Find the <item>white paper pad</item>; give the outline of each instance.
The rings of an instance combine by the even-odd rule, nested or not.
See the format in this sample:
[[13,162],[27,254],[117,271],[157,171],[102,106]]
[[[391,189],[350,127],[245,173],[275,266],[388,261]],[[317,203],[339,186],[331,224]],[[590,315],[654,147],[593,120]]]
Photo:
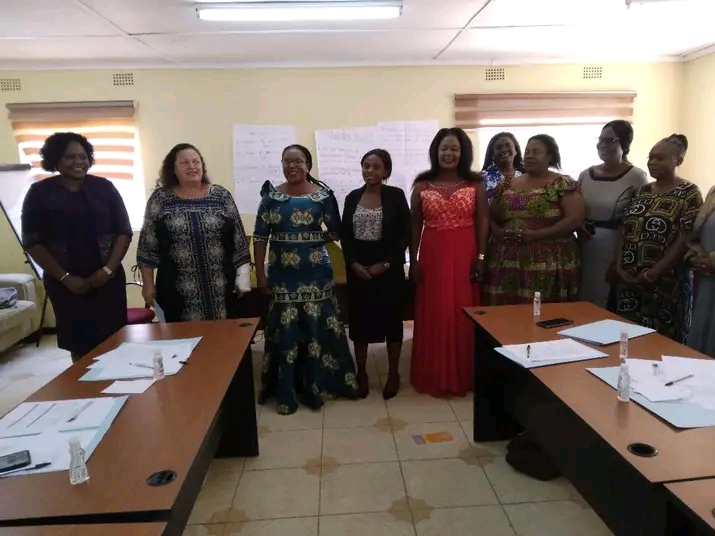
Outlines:
[[156,381],[153,379],[137,379],[139,380],[120,381],[116,381],[102,391],[102,393],[109,394],[137,394],[145,392]]
[[620,334],[622,329],[626,328],[629,339],[635,338],[655,332],[653,329],[637,325],[610,319],[608,319],[562,330],[557,334],[590,344],[601,345],[608,345],[616,343],[620,341]]
[[[607,354],[570,339],[559,339],[559,340],[518,345],[512,345],[496,348],[497,352],[526,368],[565,363],[607,357]],[[527,358],[527,346],[529,349]]]
[[40,435],[8,438],[0,439],[0,455],[10,454],[20,451],[29,450],[33,466],[39,463],[50,462],[49,466],[34,470],[13,472],[6,475],[7,478],[19,476],[69,470],[70,463],[69,444],[69,437],[78,437],[83,448],[87,450],[98,431],[93,429],[68,433],[54,432],[47,432]]

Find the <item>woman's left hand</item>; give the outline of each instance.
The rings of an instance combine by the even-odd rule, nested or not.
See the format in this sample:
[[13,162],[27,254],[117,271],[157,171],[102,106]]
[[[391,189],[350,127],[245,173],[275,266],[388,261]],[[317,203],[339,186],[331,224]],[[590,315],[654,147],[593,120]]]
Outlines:
[[378,263],[368,267],[367,268],[367,272],[371,275],[369,276],[375,277],[379,276],[386,272],[386,270],[385,263]]
[[102,286],[109,280],[109,276],[103,269],[99,269],[86,279],[86,282],[90,288],[98,288]]
[[655,284],[659,278],[656,272],[652,269],[648,269],[642,271],[637,278],[638,283],[647,286]]
[[485,262],[482,258],[482,260],[476,260],[472,263],[471,268],[471,276],[473,280],[479,281],[483,281],[486,274],[486,269]]

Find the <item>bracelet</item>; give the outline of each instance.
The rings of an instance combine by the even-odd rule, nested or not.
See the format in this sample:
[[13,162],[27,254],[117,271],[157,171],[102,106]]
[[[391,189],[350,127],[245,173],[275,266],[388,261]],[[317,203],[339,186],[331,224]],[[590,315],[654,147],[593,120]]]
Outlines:
[[71,273],[67,272],[59,279],[59,282],[63,282],[66,278],[70,276],[70,274]]
[[649,270],[645,270],[641,273],[643,273],[643,276],[646,281],[651,283],[653,282],[655,282],[648,277]]
[[481,261],[485,260],[485,254],[481,253],[479,254],[478,255],[478,260]]

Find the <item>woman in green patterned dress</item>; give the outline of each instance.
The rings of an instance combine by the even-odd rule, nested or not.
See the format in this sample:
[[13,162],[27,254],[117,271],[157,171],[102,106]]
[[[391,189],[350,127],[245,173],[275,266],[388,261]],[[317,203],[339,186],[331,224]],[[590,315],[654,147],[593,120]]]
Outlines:
[[585,205],[577,183],[568,176],[552,171],[561,167],[560,150],[552,137],[543,134],[532,137],[527,144],[524,156],[525,174],[505,179],[495,188],[491,204],[492,230],[488,259],[488,281],[485,291],[487,305],[501,305],[531,303],[535,292],[540,292],[543,302],[558,302],[575,301],[578,297],[580,257],[574,232],[582,226],[585,215]]
[[617,276],[615,313],[682,343],[686,341],[688,329],[686,304],[689,300],[684,259],[687,248],[687,241],[702,203],[702,194],[696,185],[679,177],[676,170],[682,163],[688,147],[687,139],[684,135],[674,134],[656,143],[648,156],[648,170],[655,181],[639,188],[631,199],[624,216],[616,261]]
[[[264,361],[259,404],[274,395],[278,400],[278,414],[291,414],[298,410],[298,401],[313,409],[319,409],[327,399],[342,397],[356,398],[357,384],[355,369],[333,291],[333,270],[324,243],[337,239],[341,223],[337,203],[330,189],[310,175],[312,157],[307,148],[292,144],[283,151],[282,162],[286,181],[275,189],[267,180],[262,189],[253,238],[258,287],[272,295],[266,323]],[[266,275],[264,264],[268,240],[271,244]]]

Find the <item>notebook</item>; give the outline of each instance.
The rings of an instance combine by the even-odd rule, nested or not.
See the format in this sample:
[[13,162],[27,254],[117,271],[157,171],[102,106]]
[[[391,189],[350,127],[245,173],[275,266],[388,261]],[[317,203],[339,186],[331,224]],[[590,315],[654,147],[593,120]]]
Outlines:
[[655,330],[647,327],[627,323],[615,320],[608,319],[563,330],[557,333],[558,334],[572,339],[591,344],[598,345],[608,345],[620,342],[621,330],[626,327],[629,339],[635,338],[655,332]]

